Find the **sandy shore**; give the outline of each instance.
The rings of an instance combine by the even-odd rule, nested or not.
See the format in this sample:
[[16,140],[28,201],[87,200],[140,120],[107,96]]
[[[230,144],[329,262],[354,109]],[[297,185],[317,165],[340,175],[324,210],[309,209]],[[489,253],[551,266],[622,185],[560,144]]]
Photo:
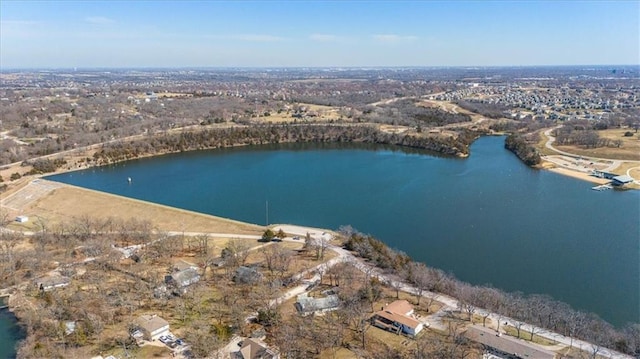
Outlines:
[[596,177],[590,175],[586,173],[559,167],[554,167],[552,168],[545,168],[546,170],[563,175],[589,182],[597,184],[605,184],[611,182],[610,180]]

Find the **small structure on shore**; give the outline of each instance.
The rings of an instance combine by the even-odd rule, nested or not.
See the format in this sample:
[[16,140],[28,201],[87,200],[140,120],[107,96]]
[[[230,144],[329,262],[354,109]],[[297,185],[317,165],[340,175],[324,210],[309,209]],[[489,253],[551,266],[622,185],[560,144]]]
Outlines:
[[623,186],[627,184],[631,183],[635,180],[633,178],[627,175],[621,175],[619,176],[613,177],[612,180],[611,184],[615,186]]
[[23,223],[28,222],[28,216],[22,215],[16,217],[15,221],[19,223]]
[[612,179],[617,176],[616,174],[608,172],[597,170],[593,170],[591,174],[592,176],[600,178],[608,179]]
[[7,308],[8,306],[10,296],[11,295],[8,294],[0,296],[0,310],[3,309]]

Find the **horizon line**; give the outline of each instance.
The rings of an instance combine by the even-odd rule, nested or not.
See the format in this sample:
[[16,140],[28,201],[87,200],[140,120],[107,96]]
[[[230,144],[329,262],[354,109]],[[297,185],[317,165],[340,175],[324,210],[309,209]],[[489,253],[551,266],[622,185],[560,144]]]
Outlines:
[[490,68],[539,68],[562,67],[635,67],[640,68],[640,64],[556,64],[552,65],[404,65],[382,66],[368,66],[364,65],[360,66],[110,66],[79,66],[57,67],[0,67],[0,72],[11,71],[32,71],[55,70],[69,70],[73,71],[86,70],[170,70],[200,70],[213,69],[217,70],[230,69],[238,70],[261,69],[345,69],[353,70],[374,69],[441,69]]

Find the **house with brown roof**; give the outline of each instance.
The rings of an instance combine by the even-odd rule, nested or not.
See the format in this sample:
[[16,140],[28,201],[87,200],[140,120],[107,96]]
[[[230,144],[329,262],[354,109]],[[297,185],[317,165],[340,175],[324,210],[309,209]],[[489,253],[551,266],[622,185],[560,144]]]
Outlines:
[[278,359],[279,355],[275,352],[273,350],[269,349],[267,345],[256,339],[245,339],[242,343],[239,352],[236,353],[236,357],[239,359]]
[[374,314],[371,319],[372,324],[377,327],[386,330],[399,334],[403,333],[410,336],[415,336],[424,328],[424,324],[418,320],[413,316],[414,310],[413,306],[406,300],[398,300],[391,303]]
[[486,351],[500,358],[540,359],[556,359],[556,354],[532,343],[506,335],[502,335],[491,329],[476,325],[470,325],[464,333],[465,337],[475,342],[482,344]]

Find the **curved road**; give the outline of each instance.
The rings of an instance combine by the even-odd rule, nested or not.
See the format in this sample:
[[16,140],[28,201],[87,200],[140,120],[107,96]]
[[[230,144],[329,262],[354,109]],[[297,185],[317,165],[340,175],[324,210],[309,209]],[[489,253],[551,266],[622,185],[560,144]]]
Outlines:
[[[555,142],[555,137],[551,135],[552,131],[563,126],[561,125],[548,129],[544,131],[544,135],[548,138],[545,144],[545,147],[557,153],[574,158],[586,158],[599,161],[613,162],[609,166],[602,170],[608,172],[612,171],[616,168],[620,166],[623,162],[634,163],[640,164],[640,161],[630,160],[618,160],[607,158],[602,158],[590,156],[583,156],[563,151],[553,147],[552,143]],[[629,169],[626,174],[629,175],[630,171]]]

